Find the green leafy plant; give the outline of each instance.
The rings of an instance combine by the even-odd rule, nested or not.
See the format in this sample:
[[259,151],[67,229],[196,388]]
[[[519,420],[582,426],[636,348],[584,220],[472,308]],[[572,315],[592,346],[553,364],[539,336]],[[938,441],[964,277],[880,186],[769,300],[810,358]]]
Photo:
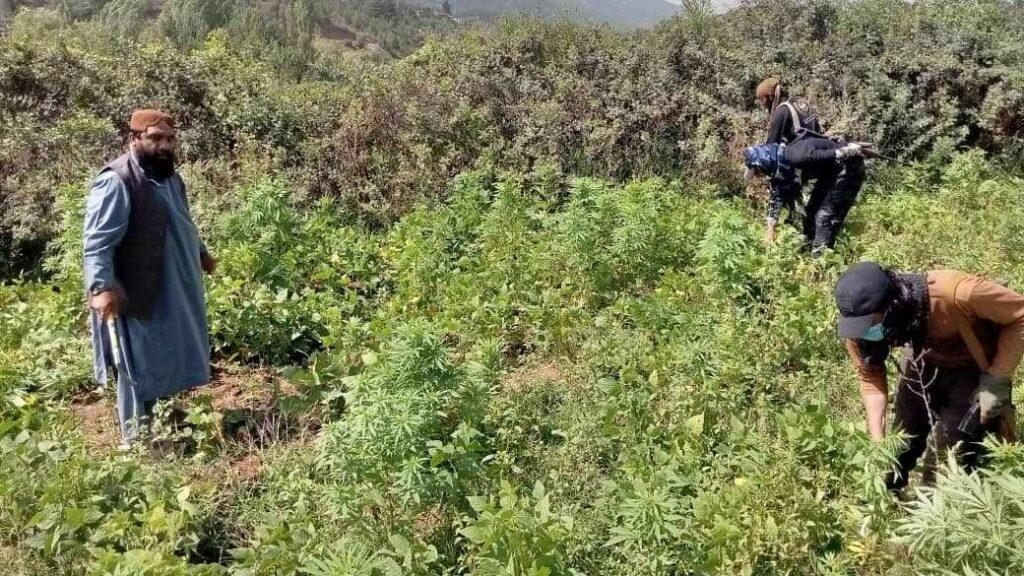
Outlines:
[[537,482],[529,496],[520,495],[516,488],[506,482],[502,484],[499,495],[495,498],[470,497],[469,502],[477,516],[459,531],[473,548],[469,564],[480,574],[519,576],[538,576],[574,573],[566,564],[561,544],[572,527],[571,520],[551,510],[551,503],[542,483]]

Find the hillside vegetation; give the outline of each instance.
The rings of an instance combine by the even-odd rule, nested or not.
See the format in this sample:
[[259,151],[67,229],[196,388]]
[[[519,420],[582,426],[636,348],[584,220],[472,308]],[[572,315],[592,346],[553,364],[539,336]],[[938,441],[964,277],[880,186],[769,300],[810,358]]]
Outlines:
[[423,43],[429,36],[450,33],[456,26],[450,14],[445,14],[440,3],[432,2],[420,6],[404,0],[64,0],[0,0],[0,22],[11,16],[16,9],[47,7],[56,9],[68,20],[97,19],[118,33],[135,37],[147,34],[148,28],[155,27],[175,44],[192,46],[203,41],[209,32],[224,27],[237,42],[262,49],[263,57],[290,47],[291,57],[284,62],[272,58],[272,65],[301,66],[317,43],[336,50],[335,43],[348,50],[369,50],[371,55],[380,58],[405,56]]
[[[648,26],[677,14],[679,7],[664,0],[548,0],[544,1],[532,0],[450,0],[453,15],[459,18],[470,18],[489,19],[516,14],[552,18],[566,18],[578,21],[603,22],[629,27]],[[439,4],[433,0],[412,0],[422,6],[435,6]]]
[[[954,266],[1024,286],[1024,15],[1018,2],[749,2],[722,16],[695,8],[649,32],[622,34],[608,28],[518,20],[432,40],[402,59],[351,58],[309,43],[283,17],[278,35],[248,35],[207,13],[198,21],[202,36],[178,36],[172,26],[129,35],[98,14],[74,19],[50,9],[21,10],[0,36],[0,279],[0,573],[16,575],[354,575],[1017,574],[1024,570],[1024,450],[994,444],[992,461],[976,476],[943,466],[934,489],[916,484],[901,502],[880,481],[900,439],[873,445],[863,427],[857,383],[837,337],[831,287],[846,263],[869,257],[903,269]],[[113,392],[94,390],[81,287],[81,230],[86,188],[102,162],[122,150],[127,113],[140,105],[166,108],[181,120],[181,173],[189,185],[193,216],[221,267],[206,283],[216,377],[210,386],[160,404],[151,447],[119,454],[109,431]],[[765,117],[752,103],[753,87],[766,74],[781,74],[831,121],[831,131],[872,140],[905,163],[876,163],[837,250],[812,262],[788,228],[775,248],[761,244],[763,192],[740,182],[739,153],[764,133]],[[281,3],[286,14],[302,15],[298,1]]]

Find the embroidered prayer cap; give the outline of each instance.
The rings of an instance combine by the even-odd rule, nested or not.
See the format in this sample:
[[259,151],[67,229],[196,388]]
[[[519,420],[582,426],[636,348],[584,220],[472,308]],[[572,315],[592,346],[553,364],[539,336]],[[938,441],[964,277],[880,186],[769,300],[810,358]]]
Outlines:
[[175,119],[170,115],[162,111],[153,109],[140,109],[133,111],[130,122],[130,129],[134,132],[144,132],[149,128],[155,126],[171,130],[175,130]]

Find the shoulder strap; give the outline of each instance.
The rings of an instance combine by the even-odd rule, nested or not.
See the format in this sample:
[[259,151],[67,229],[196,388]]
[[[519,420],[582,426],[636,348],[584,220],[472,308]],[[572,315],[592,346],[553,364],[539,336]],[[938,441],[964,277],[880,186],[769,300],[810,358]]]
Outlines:
[[954,282],[948,284],[944,283],[936,283],[939,295],[945,302],[948,313],[975,362],[982,371],[988,371],[990,362],[979,339],[971,324],[965,316],[956,301],[956,290],[964,278],[960,277]]
[[950,312],[951,317],[972,356],[979,367],[983,372],[987,372],[990,365],[989,361],[982,345],[971,325],[963,315],[958,306],[954,303],[953,307]]
[[794,105],[791,102],[787,101],[781,103],[780,106],[785,106],[789,109],[791,117],[793,121],[793,128],[794,132],[800,129],[802,125],[800,118],[799,113]]

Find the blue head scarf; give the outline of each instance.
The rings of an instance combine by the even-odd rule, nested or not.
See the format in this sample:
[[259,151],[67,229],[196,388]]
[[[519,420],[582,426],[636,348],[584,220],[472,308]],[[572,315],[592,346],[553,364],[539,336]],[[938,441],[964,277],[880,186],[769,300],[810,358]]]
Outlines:
[[745,151],[745,164],[748,168],[756,170],[762,174],[771,176],[776,173],[779,167],[780,145],[776,143],[750,146]]

